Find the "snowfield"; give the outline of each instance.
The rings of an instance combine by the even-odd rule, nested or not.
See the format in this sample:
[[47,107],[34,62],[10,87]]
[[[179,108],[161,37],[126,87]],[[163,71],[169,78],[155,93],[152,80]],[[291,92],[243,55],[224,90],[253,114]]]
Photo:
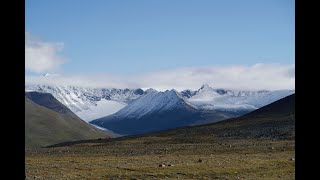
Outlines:
[[108,115],[112,114],[118,111],[127,105],[127,104],[124,103],[111,100],[107,100],[103,99],[99,101],[98,101],[96,105],[87,109],[77,112],[77,114],[80,118],[85,120],[86,122]]

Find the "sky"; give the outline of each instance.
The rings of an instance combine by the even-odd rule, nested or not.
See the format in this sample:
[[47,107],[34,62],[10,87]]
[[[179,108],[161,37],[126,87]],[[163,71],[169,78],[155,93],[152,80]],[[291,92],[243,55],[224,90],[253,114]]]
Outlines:
[[[147,87],[152,86],[156,89],[175,88],[195,88],[205,83],[214,86],[221,86],[230,88],[289,89],[294,89],[295,80],[294,71],[295,57],[294,0],[152,0],[97,0],[93,1],[85,0],[26,0],[26,23],[25,27],[26,37],[25,54],[26,60],[26,82],[38,81],[34,79],[45,73],[56,74],[60,75],[43,80],[56,83],[59,79],[64,82],[87,84],[84,79],[88,78],[93,86],[134,87]],[[100,77],[107,78],[103,82]],[[234,83],[238,81],[243,83]]]

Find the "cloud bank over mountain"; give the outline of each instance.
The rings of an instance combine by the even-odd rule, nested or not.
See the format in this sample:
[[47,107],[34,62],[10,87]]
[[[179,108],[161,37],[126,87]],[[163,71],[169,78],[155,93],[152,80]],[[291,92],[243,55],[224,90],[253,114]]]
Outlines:
[[189,67],[165,70],[160,71],[129,75],[97,74],[67,74],[50,76],[26,76],[26,84],[42,84],[67,85],[89,87],[123,88],[153,88],[161,91],[173,88],[177,90],[191,89],[196,90],[203,84],[208,84],[214,88],[220,88],[244,90],[268,90],[291,89],[295,89],[295,65],[293,64],[286,65],[280,64],[256,64],[251,66],[237,65],[214,66],[198,67]]

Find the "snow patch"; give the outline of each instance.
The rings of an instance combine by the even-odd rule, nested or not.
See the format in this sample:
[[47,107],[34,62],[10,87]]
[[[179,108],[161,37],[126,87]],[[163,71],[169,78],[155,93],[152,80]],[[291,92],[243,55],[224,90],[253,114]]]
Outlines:
[[124,103],[119,102],[111,100],[107,100],[103,99],[103,100],[98,101],[96,106],[92,107],[92,106],[88,109],[77,112],[77,114],[79,117],[87,122],[109,115],[115,113],[127,105]]

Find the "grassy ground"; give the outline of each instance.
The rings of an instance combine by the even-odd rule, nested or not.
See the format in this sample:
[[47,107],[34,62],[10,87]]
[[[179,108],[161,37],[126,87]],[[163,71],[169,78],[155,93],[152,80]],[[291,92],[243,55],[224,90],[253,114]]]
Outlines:
[[[26,173],[27,179],[150,179],[254,179],[295,179],[295,133],[294,96],[290,96],[258,110],[244,117],[227,120],[212,124],[190,127],[184,127],[166,131],[152,133],[136,136],[108,139],[73,142],[68,142],[56,145],[49,148],[26,150]],[[165,167],[158,166],[163,163]]]
[[[26,173],[27,179],[132,179],[294,179],[295,175],[295,162],[292,158],[294,155],[294,146],[295,144],[293,140],[279,140],[275,141],[269,140],[239,139],[226,139],[219,141],[208,143],[163,143],[167,141],[170,142],[170,138],[166,137],[145,137],[143,138],[131,139],[119,141],[102,143],[91,143],[62,147],[33,150],[26,150]],[[159,164],[164,164],[166,167],[159,167]],[[198,162],[200,158],[203,162]],[[170,164],[174,166],[167,166]]]

